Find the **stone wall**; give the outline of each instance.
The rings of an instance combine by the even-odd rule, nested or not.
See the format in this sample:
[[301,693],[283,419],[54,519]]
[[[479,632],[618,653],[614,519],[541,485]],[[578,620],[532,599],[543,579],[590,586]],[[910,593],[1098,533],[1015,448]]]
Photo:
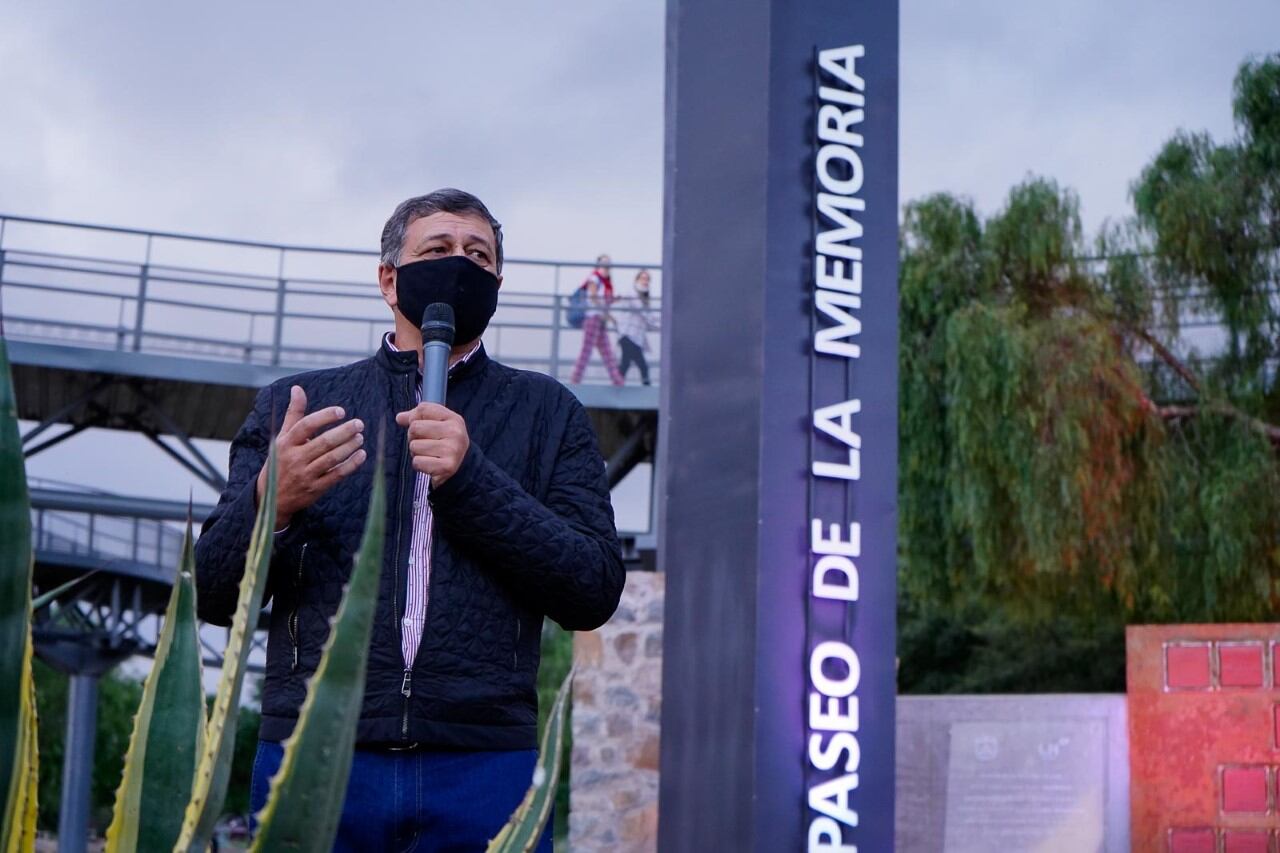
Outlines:
[[578,670],[573,687],[570,822],[569,846],[573,853],[638,853],[656,850],[664,575],[652,572],[630,572],[619,608],[610,622],[597,631],[576,633],[574,643]]

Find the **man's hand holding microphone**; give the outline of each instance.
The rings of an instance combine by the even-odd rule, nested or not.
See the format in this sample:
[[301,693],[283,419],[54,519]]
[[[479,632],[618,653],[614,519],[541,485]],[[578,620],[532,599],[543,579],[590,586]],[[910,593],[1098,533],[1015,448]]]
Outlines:
[[431,477],[431,487],[439,487],[458,470],[470,444],[465,422],[461,416],[444,405],[450,356],[455,335],[455,317],[453,309],[449,304],[438,302],[427,305],[421,324],[423,347],[423,370],[421,402],[412,409],[397,414],[395,422],[408,430],[409,448],[414,469]]
[[[304,390],[295,384],[290,390],[290,400],[276,443],[278,465],[277,530],[283,530],[297,513],[313,505],[330,487],[359,468],[366,459],[363,421],[355,418],[344,421],[345,411],[339,406],[330,406],[306,415],[307,398]],[[458,470],[470,445],[464,418],[443,405],[454,327],[453,309],[445,303],[434,303],[427,308],[422,325],[424,348],[422,402],[396,415],[396,423],[407,429],[413,469],[430,476],[432,487],[439,487]],[[256,490],[259,502],[266,488],[266,465],[258,475]]]

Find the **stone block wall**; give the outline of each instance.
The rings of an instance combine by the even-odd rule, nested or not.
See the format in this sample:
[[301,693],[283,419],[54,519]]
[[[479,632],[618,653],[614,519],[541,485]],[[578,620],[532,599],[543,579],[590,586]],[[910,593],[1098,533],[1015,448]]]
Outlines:
[[651,572],[630,572],[619,608],[610,622],[597,631],[576,633],[573,650],[578,669],[573,688],[570,823],[569,847],[575,853],[652,853],[656,848],[664,574]]

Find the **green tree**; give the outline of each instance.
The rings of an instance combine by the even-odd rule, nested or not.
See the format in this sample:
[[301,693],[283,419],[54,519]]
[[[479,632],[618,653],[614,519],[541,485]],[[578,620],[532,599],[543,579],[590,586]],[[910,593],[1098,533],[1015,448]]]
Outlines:
[[1218,368],[1211,375],[1237,403],[1256,404],[1274,385],[1260,369],[1276,352],[1276,335],[1280,328],[1280,306],[1276,299],[1277,249],[1280,245],[1280,62],[1279,55],[1243,64],[1236,78],[1234,109],[1239,134],[1236,139],[1219,146],[1204,133],[1180,132],[1166,144],[1132,187],[1138,220],[1153,242],[1159,276],[1168,296],[1219,316],[1228,334],[1227,350]]
[[988,289],[982,274],[981,225],[970,204],[950,196],[936,195],[906,206],[900,269],[900,359],[901,369],[900,434],[900,511],[901,573],[904,597],[924,604],[949,602],[949,588],[955,580],[950,569],[967,564],[968,548],[951,523],[945,480],[951,451],[946,425],[946,321],[956,310],[985,298]]
[[242,707],[237,719],[237,730],[232,761],[232,768],[224,808],[227,814],[248,815],[250,811],[250,801],[253,766],[258,742],[257,736],[261,718],[259,711],[249,707]]
[[[91,819],[96,831],[103,831],[110,821],[112,808],[142,691],[142,682],[109,673],[99,683],[93,778],[91,789]],[[58,822],[65,748],[66,717],[69,683],[68,676],[37,660],[34,667],[39,719],[39,828],[56,832]],[[235,749],[225,809],[228,813],[247,814],[249,810],[250,783],[260,715],[254,709],[244,708],[239,715]]]
[[[92,824],[100,832],[109,822],[116,789],[119,783],[132,729],[133,716],[141,697],[142,687],[140,682],[109,673],[99,681],[90,815]],[[41,829],[56,831],[58,820],[65,749],[66,715],[70,679],[37,659],[34,669],[39,719],[39,825]]]
[[[1280,56],[1243,64],[1234,87],[1239,138],[1217,147],[1205,135],[1177,134],[1134,184],[1135,220],[1106,226],[1091,246],[1084,241],[1075,194],[1047,179],[1031,178],[1013,189],[1004,208],[984,223],[964,200],[938,194],[906,206],[901,256],[900,683],[903,691],[1123,689],[1123,625],[1129,622],[1255,620],[1273,614],[1280,586],[1280,480],[1276,366],[1280,311],[1276,290],[1280,217]],[[1228,342],[1220,359],[1180,352],[1179,317],[1208,311],[1222,320]]]

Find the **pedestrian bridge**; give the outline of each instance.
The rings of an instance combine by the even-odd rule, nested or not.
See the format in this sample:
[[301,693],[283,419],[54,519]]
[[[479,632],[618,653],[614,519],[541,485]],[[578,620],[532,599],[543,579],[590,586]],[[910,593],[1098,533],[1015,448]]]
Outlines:
[[[295,372],[348,363],[372,352],[392,322],[375,283],[376,252],[251,242],[0,215],[0,319],[13,371],[19,418],[36,423],[22,435],[24,457],[34,456],[93,427],[137,432],[218,492],[226,484],[223,463],[209,460],[192,439],[231,440],[249,410],[259,387]],[[37,639],[42,654],[69,672],[98,672],[131,654],[150,654],[156,639],[154,614],[164,609],[178,557],[187,504],[49,483],[32,483],[37,592],[92,574],[37,615]],[[582,332],[566,323],[568,300],[593,262],[506,260],[499,308],[484,338],[489,353],[503,362],[567,380],[581,345]],[[657,386],[612,386],[597,356],[579,384],[569,386],[592,414],[613,487],[637,464],[652,458],[656,434]],[[651,528],[624,536],[625,557],[632,568],[652,568],[654,536]],[[629,282],[640,265],[615,264],[619,280]],[[211,507],[191,507],[198,524]],[[662,366],[654,363],[650,374],[660,379]],[[659,288],[660,270],[650,270]],[[212,664],[218,652],[205,648]]]
[[[392,324],[375,282],[377,252],[232,240],[0,215],[0,307],[14,373],[20,417],[41,425],[23,439],[28,456],[90,427],[132,430],[147,435],[196,474],[215,485],[222,475],[190,446],[190,438],[231,440],[260,386],[296,372],[346,363],[369,355]],[[593,265],[589,262],[506,259],[500,305],[483,339],[490,354],[505,363],[568,380],[583,334],[567,324],[567,300]],[[652,452],[657,386],[611,386],[597,354],[573,391],[591,412],[607,458],[627,450],[629,458],[613,460],[615,473],[630,468],[639,453]],[[620,264],[614,266],[623,292],[640,265]],[[37,444],[36,439],[57,423],[71,427]],[[660,381],[661,365],[654,363],[652,372]],[[661,272],[654,268],[656,293]]]
[[[189,516],[197,527],[211,513],[213,505],[131,497],[63,482],[33,478],[29,482],[36,593],[49,592],[80,578],[53,603],[37,610],[33,632],[42,656],[73,672],[106,668],[133,655],[152,656],[158,644],[160,624],[154,617],[164,611],[181,556],[184,522]],[[205,666],[220,668],[226,630],[203,624],[200,631]],[[623,534],[623,549],[628,568],[643,569],[646,559],[644,537]],[[259,632],[254,639],[249,668],[260,672],[265,658],[265,634]],[[266,627],[269,617],[259,623]]]
[[[49,480],[33,479],[29,482],[35,590],[41,594],[75,581],[55,602],[36,610],[32,633],[42,657],[69,672],[100,671],[134,655],[152,656],[158,644],[160,623],[154,616],[164,611],[181,554],[183,531],[180,521],[190,515],[197,524],[207,517],[213,506],[134,498]],[[222,629],[201,626],[203,660],[207,666],[220,667],[223,646]],[[251,667],[260,672],[265,636],[255,635]]]
[[[35,423],[22,436],[24,457],[34,456],[91,428],[127,430],[143,435],[216,491],[225,485],[224,468],[208,459],[192,439],[231,440],[250,408],[257,389],[288,374],[355,361],[373,352],[392,320],[376,286],[376,252],[265,243],[108,227],[0,214],[0,326],[12,366],[19,417]],[[35,593],[59,591],[34,614],[33,634],[39,656],[70,675],[64,778],[82,781],[63,785],[63,837],[82,836],[92,755],[98,677],[130,656],[153,655],[180,551],[183,518],[203,519],[211,509],[44,482],[31,483]],[[583,333],[566,323],[569,298],[592,266],[592,262],[506,260],[499,308],[483,339],[490,355],[508,364],[567,380],[581,345]],[[656,386],[611,387],[598,355],[573,391],[592,414],[612,487],[654,451],[658,399]],[[630,568],[653,568],[652,523],[648,532],[624,537],[624,554]],[[211,626],[201,626],[202,655],[207,665],[220,666],[226,634]],[[260,671],[264,658],[261,632],[256,632],[249,664]],[[616,264],[621,290],[626,291],[638,265]],[[656,294],[661,292],[661,270],[651,269]],[[661,380],[661,364],[651,363],[651,375]]]

